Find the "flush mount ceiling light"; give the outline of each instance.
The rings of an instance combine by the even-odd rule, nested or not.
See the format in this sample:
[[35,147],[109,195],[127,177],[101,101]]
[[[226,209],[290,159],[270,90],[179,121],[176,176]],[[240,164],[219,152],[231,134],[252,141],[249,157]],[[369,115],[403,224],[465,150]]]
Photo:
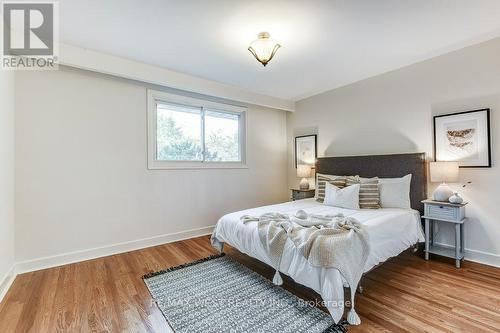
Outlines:
[[264,66],[266,66],[268,62],[272,59],[276,52],[281,46],[274,40],[270,38],[270,34],[267,32],[262,32],[258,34],[258,39],[252,42],[248,48],[248,49],[259,62]]

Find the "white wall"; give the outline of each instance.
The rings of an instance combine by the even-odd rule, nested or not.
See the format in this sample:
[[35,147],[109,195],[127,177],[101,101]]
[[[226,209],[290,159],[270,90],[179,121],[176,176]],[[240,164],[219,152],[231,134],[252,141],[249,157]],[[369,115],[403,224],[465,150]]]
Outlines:
[[179,232],[186,237],[197,233],[182,232],[201,228],[206,233],[224,213],[255,206],[283,201],[287,199],[286,176],[286,118],[284,111],[250,106],[247,116],[248,129],[247,152],[248,169],[188,170],[148,170],[146,150],[146,87],[138,83],[93,73],[63,67],[58,71],[32,72],[20,72],[16,80],[16,254],[17,261],[24,261]]
[[14,72],[0,71],[0,301],[12,279],[14,259]]
[[[469,188],[460,191],[470,203],[467,207],[467,213],[470,218],[465,228],[466,238],[467,258],[500,266],[500,168],[497,163],[500,152],[499,119],[500,104],[500,38],[365,80],[297,102],[296,112],[287,114],[288,150],[288,180],[290,185],[298,184],[293,163],[293,137],[299,134],[318,133],[318,156],[332,156],[410,152],[426,152],[431,159],[433,155],[432,115],[488,107],[492,109],[491,119],[493,167],[485,169],[461,169],[460,175],[463,182],[471,180],[473,184]],[[442,227],[438,237],[441,243],[453,244],[451,231]]]

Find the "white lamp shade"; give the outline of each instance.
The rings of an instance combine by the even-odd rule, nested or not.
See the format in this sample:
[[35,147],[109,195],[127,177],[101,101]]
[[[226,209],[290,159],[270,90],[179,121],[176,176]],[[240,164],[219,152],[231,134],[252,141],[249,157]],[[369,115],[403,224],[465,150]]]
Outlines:
[[458,162],[444,161],[442,162],[430,162],[430,174],[431,182],[451,182],[451,183],[459,181],[459,167]]
[[311,166],[307,165],[298,165],[297,168],[297,177],[300,178],[307,178],[311,177],[311,170],[312,170]]

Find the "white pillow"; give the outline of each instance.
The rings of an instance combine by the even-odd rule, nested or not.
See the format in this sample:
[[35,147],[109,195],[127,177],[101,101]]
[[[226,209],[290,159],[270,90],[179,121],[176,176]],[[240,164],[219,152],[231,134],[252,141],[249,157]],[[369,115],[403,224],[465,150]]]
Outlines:
[[410,194],[410,186],[412,174],[409,174],[405,176],[400,178],[379,178],[380,204],[382,208],[396,208],[411,209]]
[[359,194],[360,184],[352,185],[341,189],[327,182],[326,181],[324,204],[326,205],[344,208],[353,209],[359,209]]

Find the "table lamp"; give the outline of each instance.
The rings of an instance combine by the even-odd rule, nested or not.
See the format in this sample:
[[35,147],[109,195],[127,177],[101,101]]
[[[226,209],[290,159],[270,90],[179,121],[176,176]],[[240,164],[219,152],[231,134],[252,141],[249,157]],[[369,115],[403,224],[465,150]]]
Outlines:
[[446,182],[457,182],[459,179],[459,167],[458,162],[446,162],[430,162],[430,174],[431,182],[442,182],[436,189],[433,193],[433,200],[438,201],[447,201],[453,194],[453,192]]
[[307,165],[298,165],[297,168],[297,176],[298,178],[302,178],[299,184],[299,188],[302,190],[308,190],[309,188],[309,183],[307,179],[307,178],[311,177],[311,173],[312,169],[311,166]]

